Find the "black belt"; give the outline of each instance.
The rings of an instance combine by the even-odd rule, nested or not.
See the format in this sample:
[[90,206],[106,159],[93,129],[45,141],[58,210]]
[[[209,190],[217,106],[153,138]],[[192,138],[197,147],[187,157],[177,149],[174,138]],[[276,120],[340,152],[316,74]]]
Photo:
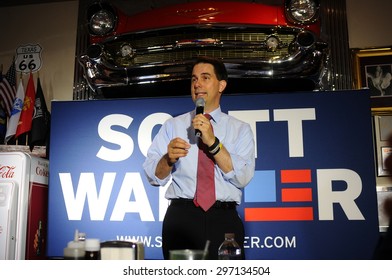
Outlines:
[[[237,203],[232,201],[230,202],[216,201],[211,208],[224,209],[236,209]],[[196,207],[198,207],[194,204],[193,199],[187,199],[179,198],[177,199],[171,199],[171,205],[187,205]]]

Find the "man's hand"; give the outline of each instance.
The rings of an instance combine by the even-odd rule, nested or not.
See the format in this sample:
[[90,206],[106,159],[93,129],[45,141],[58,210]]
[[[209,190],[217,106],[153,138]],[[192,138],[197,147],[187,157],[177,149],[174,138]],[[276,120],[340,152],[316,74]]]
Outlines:
[[195,117],[192,121],[193,128],[196,130],[197,129],[202,133],[201,136],[202,142],[208,146],[208,147],[212,145],[215,141],[215,137],[212,126],[209,119],[204,116],[205,115],[199,114],[195,116]]
[[171,140],[168,145],[167,154],[167,159],[169,166],[171,166],[177,162],[180,157],[185,157],[188,153],[188,151],[191,146],[189,143],[182,139],[177,137]]

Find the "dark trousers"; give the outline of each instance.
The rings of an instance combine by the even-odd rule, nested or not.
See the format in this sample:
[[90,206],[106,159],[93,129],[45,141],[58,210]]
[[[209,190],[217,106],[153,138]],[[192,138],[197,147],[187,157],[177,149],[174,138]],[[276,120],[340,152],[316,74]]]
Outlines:
[[235,207],[216,206],[211,208],[206,212],[193,204],[192,200],[182,200],[172,202],[168,208],[163,222],[162,237],[162,246],[164,259],[169,259],[169,251],[179,249],[192,249],[203,250],[207,240],[211,240],[208,252],[208,259],[218,259],[218,249],[220,245],[224,240],[224,233],[234,233],[236,242],[241,246],[244,258],[243,242],[244,244],[244,228],[243,223],[237,212]]

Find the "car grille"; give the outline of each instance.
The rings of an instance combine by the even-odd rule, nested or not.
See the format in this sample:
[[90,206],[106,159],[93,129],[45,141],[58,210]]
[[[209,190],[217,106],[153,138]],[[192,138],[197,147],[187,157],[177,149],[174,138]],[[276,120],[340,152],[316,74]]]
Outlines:
[[[211,30],[202,30],[176,29],[157,32],[151,32],[123,35],[116,38],[115,40],[104,43],[104,51],[107,61],[118,67],[130,67],[135,65],[139,65],[181,61],[189,60],[201,55],[216,57],[226,59],[268,59],[277,58],[285,56],[289,53],[290,44],[295,40],[297,31],[292,30],[283,32],[279,29],[279,33],[272,30],[250,30],[246,29],[234,30],[229,29]],[[265,42],[269,35],[275,35],[280,41],[279,48],[274,52],[268,51]],[[121,54],[121,47],[125,44],[131,45],[135,52],[133,57],[127,56],[123,57]],[[195,42],[194,40],[202,40],[213,39],[216,43]],[[183,42],[191,42],[188,44]]]

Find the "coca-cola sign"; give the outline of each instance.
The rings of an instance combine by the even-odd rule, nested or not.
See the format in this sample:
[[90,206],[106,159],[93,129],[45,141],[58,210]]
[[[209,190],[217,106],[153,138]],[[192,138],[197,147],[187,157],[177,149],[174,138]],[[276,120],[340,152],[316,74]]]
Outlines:
[[0,178],[13,178],[15,174],[15,170],[16,166],[1,165],[0,163]]

